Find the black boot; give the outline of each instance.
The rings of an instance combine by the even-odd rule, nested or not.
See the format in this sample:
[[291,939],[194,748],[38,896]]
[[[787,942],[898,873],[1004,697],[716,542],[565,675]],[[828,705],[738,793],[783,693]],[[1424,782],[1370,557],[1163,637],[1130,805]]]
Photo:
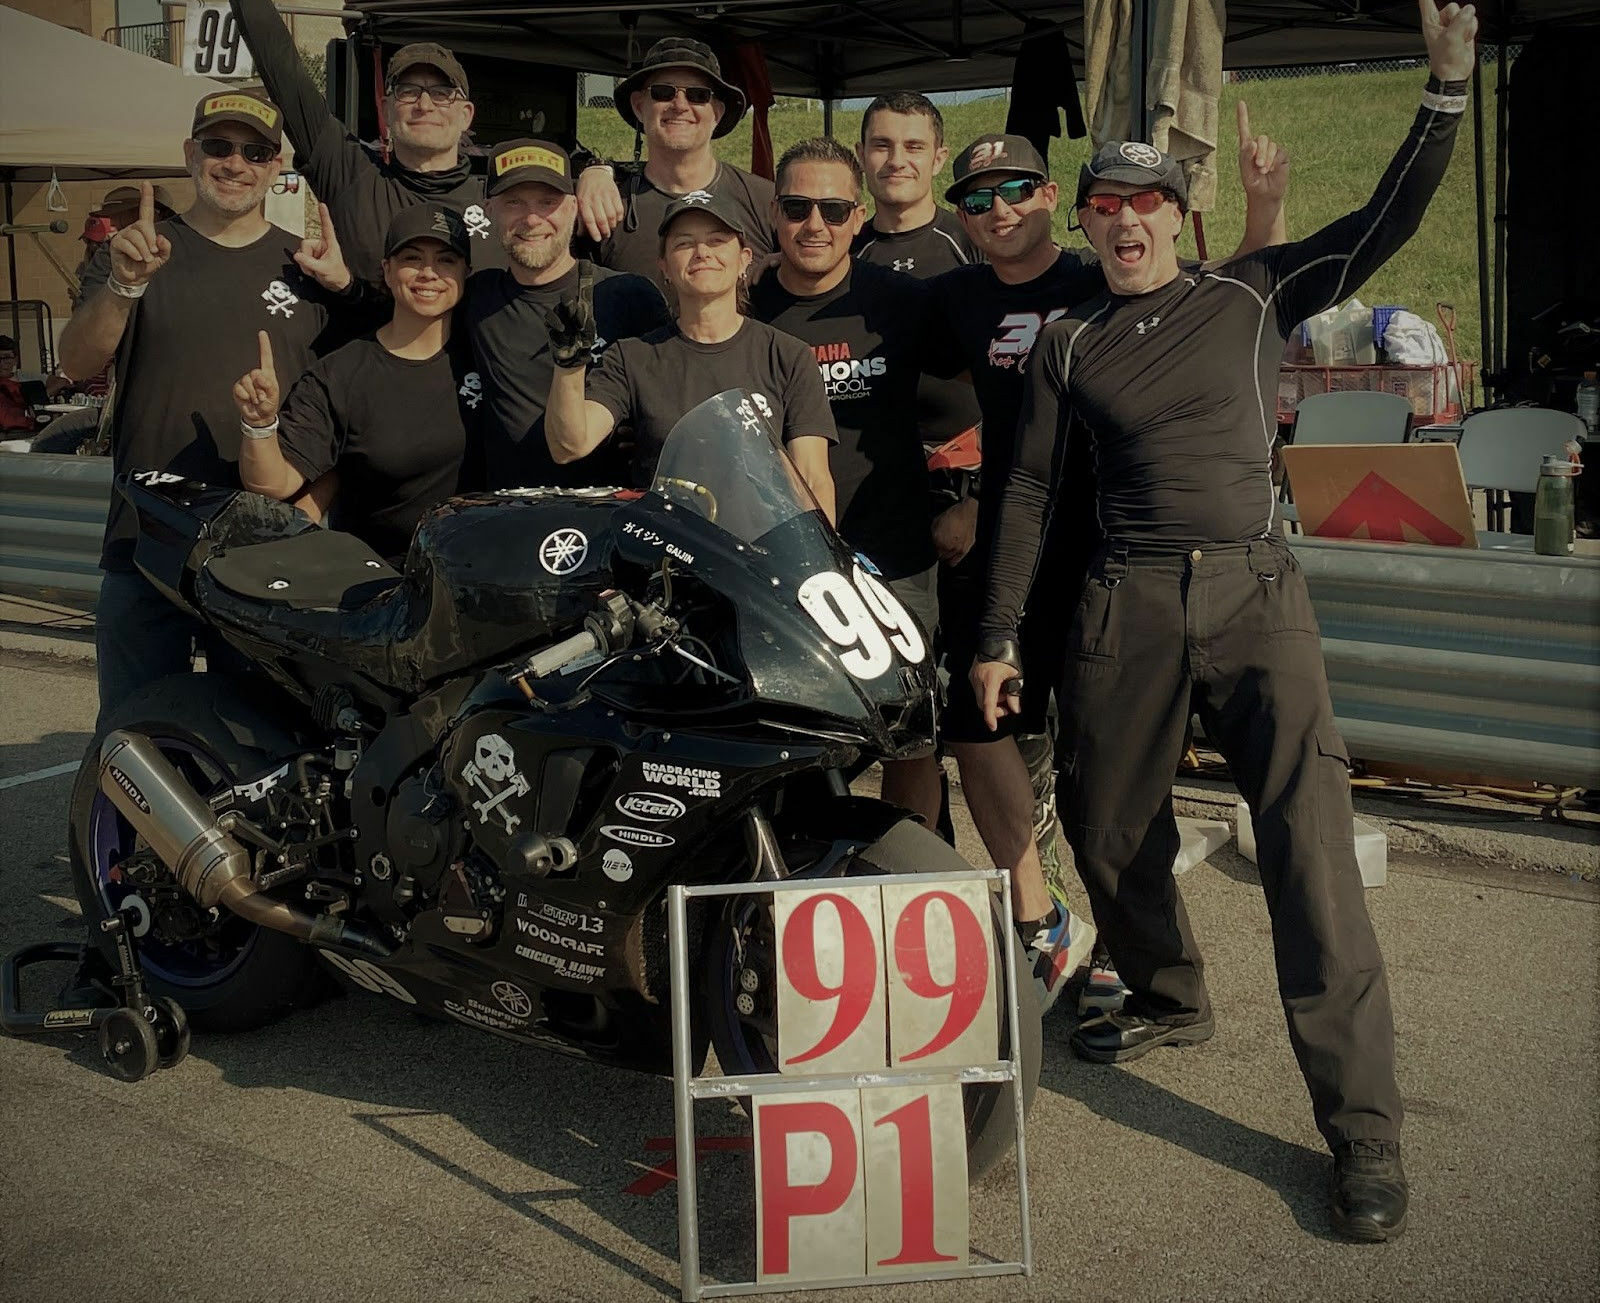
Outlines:
[[1332,1225],[1342,1237],[1359,1242],[1382,1242],[1398,1237],[1405,1229],[1408,1207],[1408,1186],[1397,1141],[1358,1140],[1341,1143],[1333,1149],[1334,1167],[1330,1202]]

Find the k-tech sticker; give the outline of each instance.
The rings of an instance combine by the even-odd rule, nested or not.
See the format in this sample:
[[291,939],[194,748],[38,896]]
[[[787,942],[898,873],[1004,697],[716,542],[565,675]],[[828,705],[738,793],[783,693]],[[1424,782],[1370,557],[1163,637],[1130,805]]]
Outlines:
[[914,619],[887,586],[855,564],[849,579],[837,572],[825,571],[810,576],[799,588],[798,601],[826,636],[840,647],[840,661],[854,677],[872,680],[893,667],[895,652],[912,664],[920,663],[926,656],[926,643]]
[[648,792],[632,792],[618,798],[615,803],[617,810],[626,816],[650,823],[667,822],[682,816],[686,808],[684,802],[674,797]]
[[605,825],[600,830],[602,835],[625,845],[641,848],[663,848],[675,845],[675,838],[657,831],[624,825]]

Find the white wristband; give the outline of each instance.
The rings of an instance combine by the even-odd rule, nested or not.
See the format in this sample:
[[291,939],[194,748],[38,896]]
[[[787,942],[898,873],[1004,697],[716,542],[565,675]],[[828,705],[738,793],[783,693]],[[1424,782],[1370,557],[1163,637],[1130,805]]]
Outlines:
[[1468,106],[1468,97],[1464,95],[1448,95],[1425,90],[1422,97],[1422,106],[1432,111],[1447,114],[1463,114]]
[[276,416],[269,425],[260,427],[254,426],[245,421],[241,421],[241,434],[248,439],[259,440],[276,436],[279,426]]
[[118,280],[115,275],[111,273],[106,282],[109,290],[117,296],[132,300],[136,300],[144,295],[148,287],[148,282],[135,285],[128,285]]

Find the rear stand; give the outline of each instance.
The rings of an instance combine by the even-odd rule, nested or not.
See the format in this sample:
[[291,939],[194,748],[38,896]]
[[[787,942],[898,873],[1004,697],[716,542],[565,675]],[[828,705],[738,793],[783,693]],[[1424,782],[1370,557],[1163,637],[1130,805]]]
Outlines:
[[[102,1057],[113,1075],[124,1081],[139,1081],[158,1069],[176,1066],[189,1052],[190,1030],[185,1012],[173,998],[149,996],[139,968],[132,929],[140,919],[140,913],[129,908],[99,923],[100,930],[115,940],[118,970],[114,975],[97,949],[85,943],[46,942],[27,947],[5,958],[0,965],[0,1030],[19,1037],[70,1031],[97,1030]],[[62,993],[58,1007],[39,1012],[25,1012],[21,1006],[21,973],[33,964],[76,962],[80,984]]]

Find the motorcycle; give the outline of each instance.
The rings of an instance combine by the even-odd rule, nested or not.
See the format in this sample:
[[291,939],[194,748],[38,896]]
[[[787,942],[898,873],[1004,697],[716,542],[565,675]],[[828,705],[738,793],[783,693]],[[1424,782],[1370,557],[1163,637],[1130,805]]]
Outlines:
[[[129,919],[152,996],[177,1001],[200,1028],[249,1029],[311,998],[325,971],[419,1012],[610,1065],[669,1076],[672,1066],[665,896],[669,885],[970,869],[956,851],[895,806],[849,794],[848,778],[872,761],[927,746],[936,709],[927,635],[870,567],[832,531],[769,426],[763,396],[730,390],[689,411],[666,439],[650,489],[511,489],[448,500],[422,520],[401,575],[351,535],[319,529],[286,504],[153,471],[119,481],[141,519],[135,563],[157,587],[251,660],[257,675],[188,674],[153,684],[114,713],[92,745],[72,797],[69,859],[93,945],[110,952],[101,921]],[[776,1071],[775,953],[770,903],[746,895],[691,915],[695,1063],[712,1047],[728,1074]],[[1009,1085],[965,1086],[970,1171],[974,1178],[1010,1149],[1015,1131]],[[1026,1099],[1037,1082],[1041,1033],[1031,981],[1019,982]],[[104,1050],[118,1075],[139,1075],[141,1047],[132,1039]],[[996,942],[1022,950],[995,915]]]

